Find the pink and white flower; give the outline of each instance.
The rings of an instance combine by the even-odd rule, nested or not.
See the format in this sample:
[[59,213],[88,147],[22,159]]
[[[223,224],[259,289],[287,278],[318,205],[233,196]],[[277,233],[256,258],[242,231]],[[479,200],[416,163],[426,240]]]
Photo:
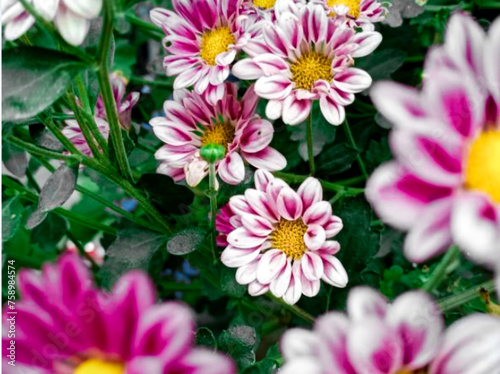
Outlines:
[[[156,304],[154,288],[147,276],[139,272],[131,272],[120,278],[110,293],[106,294],[94,287],[91,274],[77,255],[69,254],[61,257],[56,264],[45,264],[41,272],[33,270],[21,270],[18,283],[22,299],[16,302],[16,368],[11,373],[19,373],[17,365],[22,365],[27,372],[58,374],[76,373],[81,374],[111,373],[116,374],[164,374],[171,373],[230,374],[235,373],[234,363],[226,356],[203,349],[194,347],[194,325],[190,310],[179,303]],[[7,335],[9,313],[4,312],[3,346],[8,347],[11,339]],[[3,365],[7,370],[11,366]]]
[[375,0],[312,0],[313,3],[317,3],[322,5],[329,11],[329,15],[339,22],[346,23],[350,27],[359,27],[366,31],[370,31],[374,30],[374,23],[381,22],[386,18],[387,10],[379,1]]
[[500,367],[500,356],[497,351],[500,344],[500,319],[492,316],[479,314],[471,315],[455,323],[445,331],[442,316],[436,303],[424,291],[411,291],[399,296],[391,305],[379,292],[367,287],[356,287],[349,293],[347,304],[348,316],[340,312],[331,312],[321,317],[316,321],[313,331],[301,329],[293,329],[286,332],[281,343],[285,364],[279,371],[283,374],[412,374],[486,374],[494,372]]
[[248,88],[240,102],[237,96],[237,84],[225,83],[226,96],[214,105],[207,99],[207,95],[200,95],[187,90],[175,90],[173,100],[167,100],[164,104],[165,117],[154,117],[150,122],[156,136],[166,144],[157,151],[155,156],[160,162],[157,172],[171,176],[176,182],[185,178],[189,185],[195,186],[208,174],[209,164],[200,155],[200,148],[209,144],[217,144],[225,148],[225,154],[222,160],[216,163],[216,171],[220,178],[228,184],[237,184],[243,181],[245,174],[245,161],[255,167],[273,171],[280,170],[286,166],[286,159],[277,151],[269,145],[273,137],[274,129],[271,123],[255,114],[255,110],[259,100],[252,86]]
[[292,6],[290,11],[276,13],[276,23],[266,22],[263,26],[263,38],[252,39],[244,49],[251,57],[235,63],[232,73],[240,79],[256,80],[255,89],[257,95],[269,100],[266,110],[267,118],[274,119],[281,117],[286,124],[295,125],[304,121],[310,113],[313,100],[319,100],[322,113],[328,122],[335,125],[341,124],[345,117],[344,106],[351,104],[354,100],[354,94],[362,91],[371,85],[371,77],[363,70],[352,67],[354,62],[353,58],[365,56],[372,52],[382,40],[382,36],[375,31],[356,32],[347,26],[338,25],[329,17],[325,8],[317,4],[310,3],[304,6]]
[[410,261],[421,262],[448,249],[454,242],[476,261],[492,268],[500,265],[500,96],[500,18],[492,25],[488,37],[471,18],[463,14],[455,14],[449,22],[445,45],[432,51],[426,63],[426,78],[422,92],[394,83],[379,83],[372,89],[371,96],[378,110],[395,125],[389,140],[395,159],[376,170],[367,184],[367,197],[380,217],[386,222],[399,229],[409,231],[405,244],[405,255]]
[[[116,74],[110,74],[110,80],[113,91],[114,99],[117,107],[117,111],[122,128],[129,131],[131,124],[131,111],[138,101],[140,96],[140,92],[131,92],[123,99],[126,87],[126,82],[124,78]],[[92,152],[78,123],[77,120],[66,120],[66,125],[62,130],[63,134],[72,142],[79,151],[88,156],[92,156]],[[103,100],[102,95],[99,95],[95,107],[95,115],[94,120],[99,131],[106,141],[109,135],[109,126]]]
[[[47,20],[53,22],[63,38],[69,43],[73,45],[81,45],[89,31],[90,21],[98,16],[102,7],[102,0],[27,0],[37,12]],[[4,36],[6,40],[14,40],[20,37],[34,25],[35,21],[34,17],[27,12],[19,0],[3,0],[1,6],[2,20],[2,24],[5,25]]]
[[164,64],[168,76],[177,76],[174,82],[174,89],[180,89],[194,86],[195,92],[202,95],[206,90],[211,102],[215,103],[224,96],[224,82],[230,74],[231,66],[237,54],[248,41],[250,36],[244,32],[239,20],[239,14],[241,0],[194,0],[190,1],[172,0],[174,11],[161,8],[156,8],[151,11],[151,20],[165,31],[164,45],[169,55],[165,57]]
[[[345,287],[348,280],[346,271],[335,255],[341,248],[337,241],[331,240],[343,227],[341,219],[333,215],[331,205],[322,199],[323,192],[319,181],[311,177],[305,180],[296,192],[282,180],[263,170],[257,170],[254,177],[256,188],[247,189],[244,195],[233,196],[228,204],[234,214],[227,221],[227,217],[219,218],[219,226],[231,224],[233,228],[226,238],[228,244],[222,253],[221,260],[228,267],[237,268],[236,277],[237,282],[248,286],[248,291],[254,297],[270,290],[276,297],[283,298],[288,304],[295,304],[303,294],[311,298],[319,292],[321,279],[336,287]],[[230,212],[222,212],[227,216]]]

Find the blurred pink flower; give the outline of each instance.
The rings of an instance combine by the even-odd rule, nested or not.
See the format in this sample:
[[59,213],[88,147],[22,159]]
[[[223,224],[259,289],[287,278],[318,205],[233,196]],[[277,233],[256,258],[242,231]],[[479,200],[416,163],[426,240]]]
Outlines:
[[366,31],[374,31],[374,23],[381,22],[386,18],[387,10],[382,4],[382,3],[376,0],[312,0],[311,2],[323,5],[329,11],[329,16],[334,18],[337,22],[346,23],[350,27],[359,27]]
[[395,125],[390,137],[390,143],[395,159],[376,170],[367,184],[367,197],[382,220],[399,229],[409,231],[405,244],[405,255],[410,261],[421,262],[448,249],[454,242],[476,261],[492,268],[500,267],[500,110],[500,18],[492,26],[488,37],[471,18],[463,14],[456,14],[450,19],[444,46],[432,50],[426,62],[426,79],[422,92],[394,83],[379,83],[371,90],[371,96],[378,110]]
[[286,332],[282,339],[281,346],[285,364],[280,370],[280,374],[368,374],[487,374],[495,372],[500,366],[500,356],[497,351],[500,344],[500,319],[489,315],[474,314],[460,320],[445,331],[442,316],[436,303],[424,291],[410,291],[398,297],[390,305],[380,293],[368,287],[356,287],[349,293],[347,304],[348,316],[340,312],[331,312],[321,317],[316,321],[313,331],[301,329],[293,329]]
[[[84,374],[106,373],[113,374],[144,374],[191,373],[210,374],[235,373],[234,365],[228,357],[203,349],[193,347],[194,329],[192,317],[188,308],[176,303],[155,304],[154,289],[147,276],[138,272],[131,272],[120,278],[109,295],[94,288],[91,276],[83,263],[76,255],[63,255],[56,264],[45,264],[41,272],[33,270],[22,270],[19,276],[19,286],[22,299],[16,303],[16,362],[34,369],[40,373],[63,374],[71,373]],[[3,344],[8,346],[10,340],[4,332]],[[10,315],[4,312],[4,324]]]
[[[49,21],[53,21],[63,38],[69,43],[73,45],[80,45],[84,40],[89,30],[91,20],[99,16],[102,6],[102,0],[27,0],[43,18]],[[6,25],[4,33],[5,40],[14,40],[20,37],[34,25],[35,21],[34,17],[27,12],[19,0],[3,0],[1,6],[2,20],[2,24]]]
[[200,95],[187,90],[175,90],[174,100],[167,100],[164,105],[165,117],[154,117],[150,122],[157,137],[165,143],[156,153],[156,157],[160,162],[157,171],[170,176],[176,181],[185,179],[189,185],[196,186],[208,173],[208,164],[200,155],[200,147],[209,144],[217,144],[223,146],[225,150],[224,158],[216,164],[216,170],[221,179],[228,184],[237,184],[243,181],[245,173],[244,160],[255,167],[270,170],[280,170],[286,166],[286,159],[277,151],[269,146],[273,137],[274,129],[271,123],[254,114],[259,99],[256,95],[252,86],[248,88],[242,99],[238,101],[236,84],[225,83],[226,96],[214,105],[207,100],[206,95]]
[[236,63],[233,68],[233,74],[241,79],[256,80],[255,89],[257,95],[269,100],[265,114],[271,119],[282,117],[284,124],[295,125],[301,123],[308,117],[314,100],[319,100],[322,114],[329,123],[339,125],[344,121],[345,113],[344,106],[351,104],[354,100],[354,94],[362,91],[370,86],[371,78],[365,71],[352,67],[354,62],[353,58],[365,56],[372,52],[381,42],[382,37],[379,33],[371,31],[357,33],[352,29],[344,25],[338,25],[329,17],[324,7],[310,3],[304,6],[297,4],[290,4],[290,11],[276,13],[276,22],[265,22],[262,26],[263,37],[251,40],[244,48],[250,57]]
[[[342,228],[341,218],[333,215],[331,205],[322,199],[323,191],[318,180],[311,177],[305,180],[296,193],[284,181],[263,170],[257,170],[254,177],[256,189],[246,189],[244,195],[233,196],[228,204],[235,215],[229,219],[233,229],[227,236],[228,245],[221,255],[221,260],[227,267],[238,268],[235,279],[241,284],[248,284],[249,293],[255,297],[270,290],[276,297],[282,297],[288,304],[295,304],[303,294],[313,298],[320,290],[320,279],[336,287],[345,287],[348,280],[347,273],[338,259],[334,256],[340,249],[339,242],[331,240]],[[219,218],[219,224],[225,222]]]
[[174,82],[174,89],[187,88],[194,85],[195,92],[199,94],[207,92],[210,102],[215,103],[224,96],[224,82],[229,75],[231,65],[235,59],[236,55],[247,42],[250,36],[244,32],[238,19],[241,0],[194,0],[190,1],[172,0],[174,11],[161,8],[156,8],[151,11],[151,20],[165,31],[164,45],[169,55],[165,57],[164,64],[168,76],[177,76]]

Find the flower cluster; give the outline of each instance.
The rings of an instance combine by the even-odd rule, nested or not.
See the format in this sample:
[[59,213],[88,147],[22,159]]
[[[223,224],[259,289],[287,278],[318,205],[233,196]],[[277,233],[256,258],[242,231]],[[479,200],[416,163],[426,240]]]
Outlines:
[[302,295],[313,297],[320,291],[320,279],[336,287],[345,287],[348,280],[347,273],[335,255],[341,248],[337,241],[331,240],[343,227],[341,219],[332,214],[331,204],[322,200],[323,192],[318,180],[311,177],[305,180],[296,192],[283,181],[262,170],[257,170],[255,174],[255,189],[247,189],[244,195],[233,196],[217,218],[217,227],[222,234],[218,239],[218,243],[227,246],[222,253],[221,260],[227,267],[238,268],[235,279],[241,284],[248,285],[248,292],[255,297],[270,290],[276,297],[283,297],[288,304],[295,304]]
[[[69,43],[73,45],[78,45],[82,44],[90,28],[90,21],[98,16],[101,11],[103,0],[27,0],[28,3],[44,18],[48,21],[53,21],[61,36]],[[6,40],[13,40],[17,39],[28,31],[35,24],[35,18],[27,11],[19,0],[6,0],[1,3],[2,23],[5,27],[4,36]]]
[[419,374],[423,373],[444,374],[474,374],[495,372],[500,366],[500,356],[497,351],[500,344],[500,319],[492,316],[475,314],[458,321],[445,331],[442,317],[436,303],[424,291],[412,291],[399,296],[390,305],[382,295],[368,287],[357,287],[350,292],[347,303],[348,315],[338,312],[332,312],[321,317],[315,323],[314,330],[292,329],[285,333],[281,345],[286,363],[279,373],[288,374],[300,374],[304,373],[319,374],[333,373],[338,374]]
[[406,257],[412,261],[421,262],[446,250],[455,243],[476,261],[493,269],[500,269],[500,75],[500,18],[493,24],[488,35],[468,15],[458,13],[452,17],[449,24],[444,45],[432,50],[426,62],[426,77],[422,92],[393,83],[380,83],[373,88],[371,95],[379,111],[394,124],[390,144],[396,160],[381,166],[372,176],[367,187],[367,196],[382,219],[399,229],[409,230],[405,245]]
[[[189,309],[181,304],[173,303],[156,304],[153,286],[143,273],[131,272],[120,278],[109,295],[94,287],[89,272],[83,263],[76,255],[68,254],[61,257],[57,264],[46,264],[41,273],[31,270],[20,272],[19,283],[22,300],[16,304],[16,331],[17,362],[23,365],[21,370],[35,370],[39,373],[63,374],[67,373],[86,374],[141,374],[146,372],[152,374],[165,374],[170,373],[231,374],[236,372],[233,364],[227,357],[199,348],[193,348],[194,326]],[[7,347],[11,340],[4,334],[3,345]],[[10,316],[4,312],[4,322]]]

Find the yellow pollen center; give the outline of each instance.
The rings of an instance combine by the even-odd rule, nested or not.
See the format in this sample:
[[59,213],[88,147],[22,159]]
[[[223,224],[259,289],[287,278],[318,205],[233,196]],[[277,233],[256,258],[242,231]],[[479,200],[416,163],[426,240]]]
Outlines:
[[[348,15],[356,19],[359,17],[360,11],[360,0],[327,0],[327,5],[330,9],[337,5],[343,5],[349,8]],[[335,17],[335,14],[332,10],[331,15]]]
[[200,51],[200,55],[208,64],[213,66],[216,65],[216,57],[221,53],[229,51],[229,46],[236,43],[236,40],[227,26],[223,26],[216,29],[207,31],[202,35],[201,42]]
[[295,84],[295,88],[298,89],[311,90],[315,82],[321,79],[330,82],[333,77],[331,70],[331,59],[316,52],[308,52],[300,57],[296,62],[292,63],[290,67],[292,74],[292,80]]
[[395,374],[427,374],[428,372],[428,370],[424,368],[420,369],[419,369],[412,371],[405,371],[407,370],[401,371],[399,371]]
[[267,9],[274,7],[276,0],[253,0],[253,5],[256,7]]
[[494,202],[500,204],[500,130],[492,131],[484,131],[474,140],[470,147],[469,154],[466,162],[465,177],[465,187],[471,190],[476,190],[488,194]]
[[90,359],[85,361],[75,369],[74,374],[97,374],[95,373],[104,374],[123,374],[125,371],[124,365],[122,363],[111,361],[104,361],[97,359]]
[[202,146],[209,144],[217,144],[223,146],[227,152],[227,146],[234,140],[235,132],[235,127],[230,123],[224,123],[218,123],[204,130],[203,134],[201,138],[201,142]]
[[306,251],[307,249],[304,240],[304,235],[307,230],[307,226],[303,223],[302,219],[291,221],[281,219],[279,223],[275,226],[274,231],[270,234],[271,240],[272,248],[278,249],[285,253],[288,258],[292,258],[294,260],[299,260]]

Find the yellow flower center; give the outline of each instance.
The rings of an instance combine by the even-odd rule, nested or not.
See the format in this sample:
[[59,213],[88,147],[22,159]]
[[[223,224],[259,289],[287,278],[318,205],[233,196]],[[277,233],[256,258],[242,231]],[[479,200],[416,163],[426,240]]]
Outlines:
[[280,250],[286,254],[288,258],[292,258],[294,260],[299,260],[306,251],[307,249],[304,240],[304,235],[307,231],[307,227],[300,218],[298,220],[290,221],[283,219],[275,226],[274,231],[270,234],[272,247]]
[[253,5],[256,7],[267,9],[274,7],[276,0],[253,0]]
[[123,374],[125,371],[124,365],[122,363],[111,361],[104,361],[97,359],[90,359],[85,361],[75,369],[74,374]]
[[314,52],[309,52],[301,56],[296,62],[292,63],[290,68],[292,73],[292,81],[295,82],[295,88],[300,89],[311,90],[315,82],[321,79],[325,80],[329,82],[332,80],[333,76],[331,69],[331,59],[318,53],[313,51]]
[[[331,8],[337,5],[343,5],[349,8],[348,14],[352,17],[356,19],[359,17],[360,11],[360,0],[327,0],[327,5],[330,9]],[[332,11],[331,14],[333,16],[336,14]]]
[[205,129],[203,133],[201,138],[201,142],[202,146],[209,144],[217,144],[223,146],[227,152],[227,147],[234,139],[235,134],[235,130],[234,126],[230,123],[223,122],[221,123],[217,123],[211,127]]
[[428,372],[428,370],[424,368],[420,369],[419,369],[412,371],[399,371],[395,374],[427,374]]
[[201,42],[200,51],[200,55],[208,64],[213,66],[217,64],[215,60],[218,55],[229,50],[229,46],[236,43],[236,40],[227,26],[223,26],[216,29],[207,31],[202,35]]
[[483,192],[489,195],[495,203],[500,204],[500,130],[492,131],[485,131],[480,134],[471,145],[466,163],[465,176],[465,187],[471,190],[475,190]]

